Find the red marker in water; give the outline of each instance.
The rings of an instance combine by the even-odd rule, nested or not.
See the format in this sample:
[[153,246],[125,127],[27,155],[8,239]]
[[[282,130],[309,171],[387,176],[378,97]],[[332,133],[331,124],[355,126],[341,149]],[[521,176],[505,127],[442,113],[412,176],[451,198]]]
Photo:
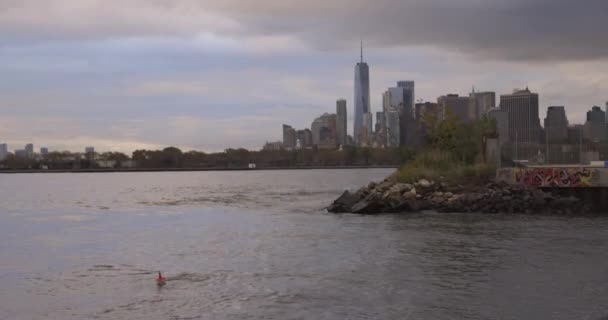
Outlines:
[[158,272],[158,276],[156,280],[158,286],[162,286],[166,284],[166,278],[163,277],[160,271]]

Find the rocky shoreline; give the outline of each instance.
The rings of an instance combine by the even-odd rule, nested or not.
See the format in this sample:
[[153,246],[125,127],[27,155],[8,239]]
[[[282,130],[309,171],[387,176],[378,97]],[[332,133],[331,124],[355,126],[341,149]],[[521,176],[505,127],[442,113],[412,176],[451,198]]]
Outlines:
[[458,213],[507,213],[536,214],[540,213],[561,214],[586,213],[592,210],[576,197],[553,194],[534,187],[530,187],[519,185],[511,185],[501,182],[481,182],[465,185],[451,185],[444,182],[438,182],[422,179],[412,184],[396,182],[390,177],[379,183],[373,182],[355,192],[346,191],[327,208],[329,212],[336,213],[376,214],[385,213],[404,213],[428,211]]

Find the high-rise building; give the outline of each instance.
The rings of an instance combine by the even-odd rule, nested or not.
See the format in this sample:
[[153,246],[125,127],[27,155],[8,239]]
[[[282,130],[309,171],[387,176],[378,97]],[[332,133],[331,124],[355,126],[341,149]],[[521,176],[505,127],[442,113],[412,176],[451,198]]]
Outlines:
[[[399,131],[387,127],[387,131],[398,132],[400,133],[399,142],[403,147],[413,140],[413,131],[415,124],[414,117],[415,85],[414,81],[398,81],[396,87],[389,88],[383,95],[383,110],[387,115],[389,112],[396,111],[399,115]],[[387,125],[389,125],[390,121],[387,121]]]
[[488,118],[496,121],[496,127],[498,135],[498,141],[501,146],[509,141],[509,122],[508,113],[497,108],[493,108],[487,112]]
[[8,154],[8,149],[7,144],[3,143],[4,144],[0,144],[0,161],[5,160],[7,158]]
[[470,101],[471,105],[469,111],[474,114],[474,119],[480,119],[485,114],[496,107],[496,96],[495,92],[476,92],[473,90],[470,95]]
[[476,118],[474,109],[472,109],[474,105],[471,104],[471,97],[462,97],[457,94],[448,94],[438,98],[437,103],[441,112],[441,119],[445,120],[449,114],[455,117],[462,122],[466,123],[471,121]]
[[25,157],[31,159],[34,157],[34,145],[32,144],[26,144],[25,147]]
[[375,141],[374,141],[377,146],[382,146],[380,147],[386,146],[386,127],[387,129],[386,121],[386,117],[384,112],[376,112],[376,122],[374,130],[375,132]]
[[337,115],[325,113],[321,116],[317,118],[312,122],[311,127],[313,145],[317,145],[318,147],[331,148],[336,148],[336,129]]
[[40,150],[40,155],[43,157],[47,155],[49,151],[48,152],[48,148],[44,147],[41,147]]
[[420,123],[423,119],[425,115],[430,113],[434,114],[437,118],[437,119],[441,119],[442,115],[441,116],[440,110],[437,103],[429,102],[426,102],[422,103],[417,103],[415,106],[415,116],[416,120]]
[[289,125],[283,124],[283,147],[290,150],[295,148],[296,144],[296,140],[295,129]]
[[369,67],[363,60],[363,47],[361,44],[361,61],[356,64],[355,71],[354,96],[354,106],[355,114],[353,136],[356,143],[359,143],[361,132],[363,125],[363,115],[370,112],[370,88]]
[[563,143],[567,142],[568,138],[568,130],[569,122],[567,118],[564,106],[550,106],[547,110],[547,114],[544,122],[545,136],[546,134],[545,140],[549,143]]
[[598,106],[594,106],[591,110],[587,112],[587,119],[583,131],[583,137],[588,140],[598,142],[606,140],[606,113]]
[[20,158],[27,158],[27,153],[25,149],[18,149],[14,151],[14,153],[15,157]]
[[366,145],[368,146],[372,144],[373,140],[373,115],[368,112],[363,114],[363,123],[360,135],[361,136],[360,143],[362,145]]
[[347,103],[345,99],[340,99],[336,101],[336,106],[337,124],[336,122],[337,130],[337,137],[336,135],[338,145],[347,145]]
[[299,142],[301,148],[307,148],[312,146],[313,144],[312,137],[312,133],[310,129],[302,129],[304,130],[300,130],[296,131],[296,138],[297,142],[295,143]]
[[399,113],[396,111],[390,111],[386,113],[387,131],[387,147],[400,147],[400,138]]
[[500,110],[507,112],[509,120],[509,142],[538,143],[540,140],[540,133],[539,102],[539,95],[531,92],[527,87],[525,90],[514,90],[513,94],[500,95]]

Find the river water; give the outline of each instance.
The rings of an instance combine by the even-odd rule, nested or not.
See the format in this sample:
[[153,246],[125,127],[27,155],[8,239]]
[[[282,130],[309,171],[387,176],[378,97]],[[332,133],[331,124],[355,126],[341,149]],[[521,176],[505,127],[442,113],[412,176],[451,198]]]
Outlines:
[[[353,189],[391,173],[385,169],[279,171],[0,175],[0,319],[435,319],[605,319],[608,315],[608,219],[603,217],[575,217],[468,214],[421,214],[368,216],[327,214],[323,208],[345,189]],[[166,286],[158,288],[153,280],[160,269],[169,280]]]

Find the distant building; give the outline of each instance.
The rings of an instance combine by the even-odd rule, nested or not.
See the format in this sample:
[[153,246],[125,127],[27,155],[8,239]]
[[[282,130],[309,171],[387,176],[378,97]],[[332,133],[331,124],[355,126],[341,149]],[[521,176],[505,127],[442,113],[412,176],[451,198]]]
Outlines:
[[496,129],[497,129],[499,145],[502,146],[509,141],[509,132],[508,113],[497,108],[493,108],[487,112],[488,118],[496,121]]
[[423,103],[417,103],[415,106],[415,117],[418,122],[421,122],[425,114],[432,113],[436,115],[438,119],[441,119],[441,116],[439,108],[437,103],[429,102],[425,102]]
[[[356,64],[355,71],[354,96],[354,106],[355,114],[353,135],[355,143],[359,143],[361,132],[363,125],[363,117],[365,113],[371,112],[370,107],[370,89],[369,68],[363,59],[363,47],[361,44],[361,61]],[[313,137],[314,135],[314,129],[313,131]]]
[[399,113],[396,111],[390,111],[386,113],[387,133],[387,147],[400,147],[400,134],[399,117]]
[[583,143],[584,133],[584,126],[579,124],[575,125],[572,125],[568,127],[568,144],[575,145],[579,145]]
[[525,90],[514,90],[513,94],[500,95],[500,109],[509,115],[509,142],[537,143],[540,141],[540,130],[539,105],[539,95],[531,92],[527,87]]
[[7,144],[3,143],[4,144],[0,144],[0,161],[5,160],[7,158],[8,154],[8,149]]
[[23,159],[27,158],[27,153],[25,149],[19,149],[14,151],[15,157],[19,158],[23,158]]
[[296,139],[298,143],[299,141],[299,147],[302,148],[308,148],[312,146],[313,144],[312,133],[310,129],[302,129],[304,130],[300,130],[296,131]]
[[40,156],[45,157],[49,152],[48,148],[44,147],[41,147],[40,150]]
[[33,159],[34,155],[34,145],[32,144],[26,144],[25,147],[25,158],[32,159]]
[[[386,131],[397,132],[400,134],[399,141],[400,145],[406,145],[409,139],[407,135],[411,130],[407,127],[411,127],[414,119],[415,84],[414,81],[398,81],[396,87],[389,88],[383,95],[383,110],[387,116],[389,112],[397,111],[399,115],[399,130],[387,127]],[[386,120],[387,126],[390,125],[390,121]]]
[[283,143],[282,141],[278,141],[276,142],[266,142],[262,149],[265,151],[275,151],[282,150],[283,148]]
[[367,146],[371,146],[373,142],[373,118],[372,114],[368,112],[363,115],[363,125],[361,131],[360,144],[363,145]]
[[545,140],[549,143],[565,143],[568,139],[568,129],[569,123],[566,114],[564,106],[550,106],[547,110],[547,114],[544,122],[545,136]]
[[342,145],[347,145],[347,102],[343,99],[339,99],[336,103],[336,109],[337,121],[336,125],[337,129],[337,134],[336,138],[337,140],[337,144]]
[[470,112],[474,113],[474,118],[479,119],[489,111],[496,107],[496,96],[495,92],[476,92],[473,90],[470,95],[470,99],[469,103],[471,104],[470,108]]
[[312,122],[311,127],[313,145],[326,148],[334,148],[337,146],[336,141],[336,129],[337,115],[325,113],[321,116],[317,118]]
[[296,146],[296,138],[295,129],[289,125],[283,124],[283,147],[289,150],[294,149]]
[[594,106],[591,110],[587,112],[587,118],[586,122],[584,126],[583,135],[585,139],[592,141],[598,142],[606,140],[606,112],[602,111],[599,106]]
[[376,122],[374,130],[375,131],[374,135],[375,137],[375,145],[382,147],[386,146],[386,127],[387,129],[386,121],[386,117],[384,112],[376,112]]
[[475,110],[473,109],[474,105],[471,104],[471,97],[462,97],[457,94],[447,94],[449,95],[442,96],[437,99],[437,103],[441,112],[441,119],[444,120],[446,119],[448,114],[451,114],[464,123],[468,123],[476,118]]

